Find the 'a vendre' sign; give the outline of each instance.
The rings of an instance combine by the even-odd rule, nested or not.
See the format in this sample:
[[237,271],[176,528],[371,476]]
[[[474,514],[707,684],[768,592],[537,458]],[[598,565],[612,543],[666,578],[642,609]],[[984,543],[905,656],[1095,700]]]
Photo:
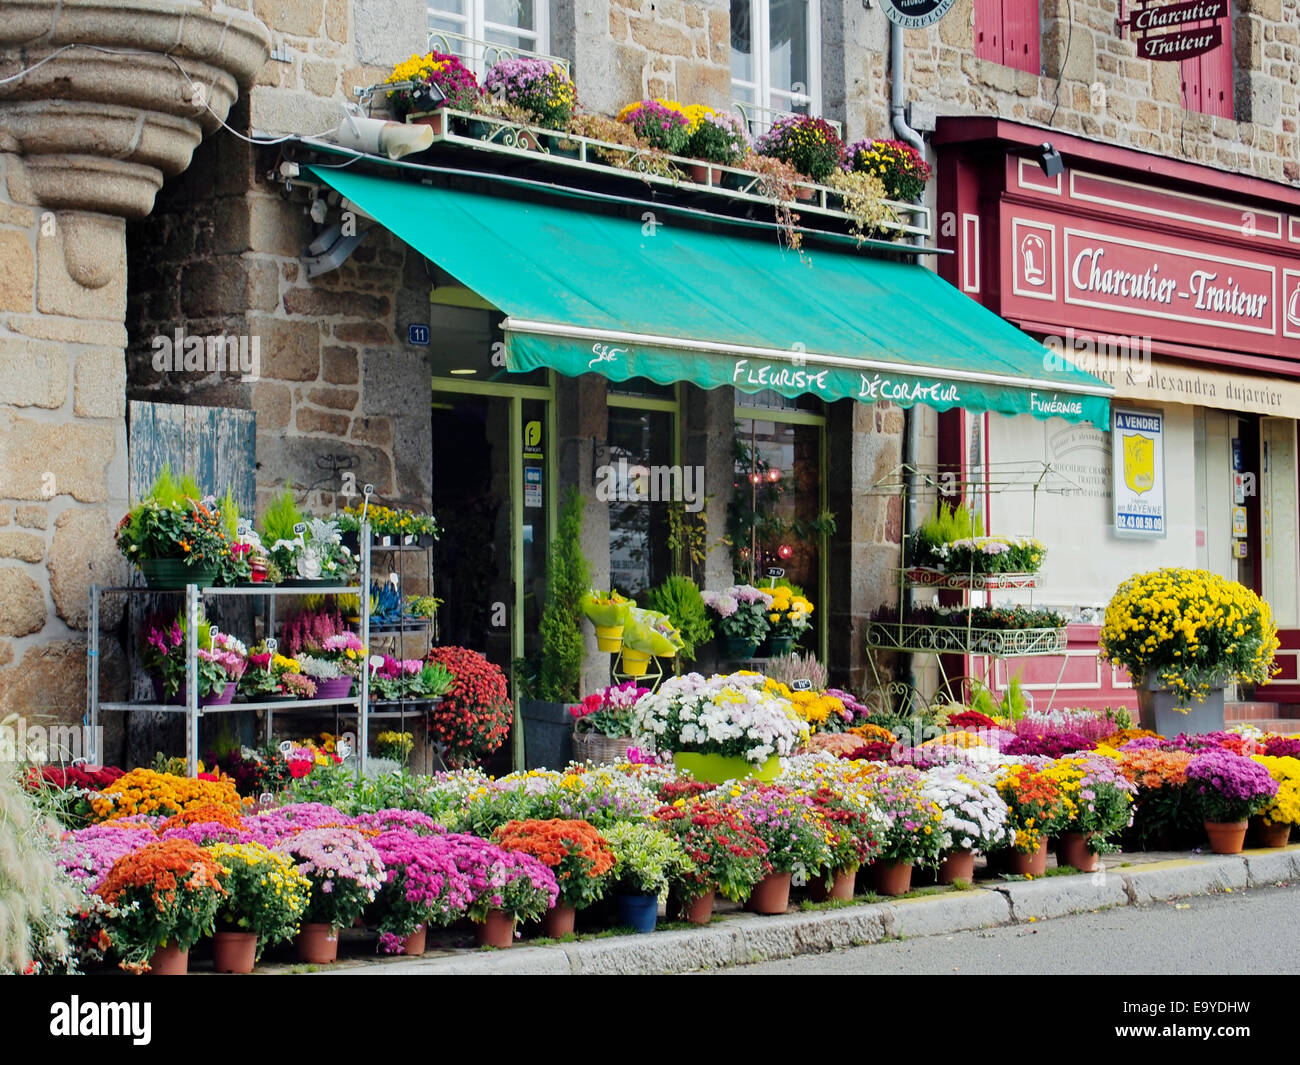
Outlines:
[[[1134,31],[1138,57],[1158,61],[1179,61],[1195,57],[1219,47],[1222,43],[1222,28],[1216,21],[1229,16],[1228,0],[1186,0],[1175,4],[1139,6],[1129,14],[1127,25]],[[1190,24],[1216,22],[1210,26]]]

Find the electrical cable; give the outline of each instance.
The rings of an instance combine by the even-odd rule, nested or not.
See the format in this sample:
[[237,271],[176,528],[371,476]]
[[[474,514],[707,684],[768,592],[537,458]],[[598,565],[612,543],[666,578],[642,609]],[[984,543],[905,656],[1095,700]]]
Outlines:
[[1072,0],[1067,0],[1067,38],[1065,50],[1056,82],[1053,107],[1048,124],[1049,128],[1053,125],[1055,116],[1059,107],[1059,94],[1069,56],[1072,43],[1073,15]]

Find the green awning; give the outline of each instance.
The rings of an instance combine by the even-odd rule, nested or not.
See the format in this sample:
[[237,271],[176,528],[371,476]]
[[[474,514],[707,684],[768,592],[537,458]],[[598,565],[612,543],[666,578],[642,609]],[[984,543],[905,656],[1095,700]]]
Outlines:
[[923,267],[819,247],[800,255],[780,247],[769,233],[763,238],[702,231],[648,205],[639,219],[385,178],[343,168],[310,167],[313,174],[504,313],[507,366],[517,372],[549,367],[569,376],[594,371],[617,381],[642,376],[660,383],[688,381],[706,388],[733,386],[750,393],[770,389],[789,397],[807,393],[829,400],[849,397],[867,401],[1054,417],[1109,428],[1109,385],[1080,370],[1059,367],[1045,348]]

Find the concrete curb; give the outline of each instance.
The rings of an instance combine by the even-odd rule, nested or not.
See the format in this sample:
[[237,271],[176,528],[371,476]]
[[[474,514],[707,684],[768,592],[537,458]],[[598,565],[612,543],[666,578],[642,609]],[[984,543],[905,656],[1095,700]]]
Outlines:
[[1277,850],[1253,850],[1238,856],[1201,856],[1033,881],[1013,881],[966,891],[873,904],[768,917],[746,915],[728,916],[704,928],[451,956],[438,956],[335,970],[338,975],[525,975],[623,975],[683,973],[819,953],[895,939],[937,935],[1033,921],[1119,906],[1142,905],[1185,897],[1300,882],[1300,845]]

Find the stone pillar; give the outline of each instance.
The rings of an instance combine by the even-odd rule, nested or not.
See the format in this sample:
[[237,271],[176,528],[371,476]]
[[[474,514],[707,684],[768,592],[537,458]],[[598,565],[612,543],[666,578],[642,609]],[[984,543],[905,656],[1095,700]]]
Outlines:
[[831,590],[829,658],[835,665],[830,679],[860,693],[868,688],[871,677],[864,641],[867,616],[882,603],[897,601],[903,512],[901,493],[873,489],[872,485],[898,482],[902,448],[903,410],[888,404],[867,405],[849,399],[829,404],[827,490],[829,508],[837,515],[837,532],[830,538],[829,581]]
[[717,589],[733,584],[731,553],[722,541],[726,534],[727,512],[734,494],[735,467],[734,452],[735,393],[730,387],[706,390],[684,383],[682,410],[682,464],[704,467],[704,481],[707,555],[704,562],[703,587]]
[[[610,531],[608,502],[596,499],[595,468],[608,461],[608,414],[606,404],[606,380],[598,375],[589,374],[574,378],[557,376],[556,399],[557,439],[555,443],[560,503],[572,486],[585,498],[581,549],[590,566],[592,587],[607,588],[610,580]],[[582,677],[583,692],[597,690],[609,682],[610,656],[597,649],[594,632],[590,625],[582,624],[586,649]]]

